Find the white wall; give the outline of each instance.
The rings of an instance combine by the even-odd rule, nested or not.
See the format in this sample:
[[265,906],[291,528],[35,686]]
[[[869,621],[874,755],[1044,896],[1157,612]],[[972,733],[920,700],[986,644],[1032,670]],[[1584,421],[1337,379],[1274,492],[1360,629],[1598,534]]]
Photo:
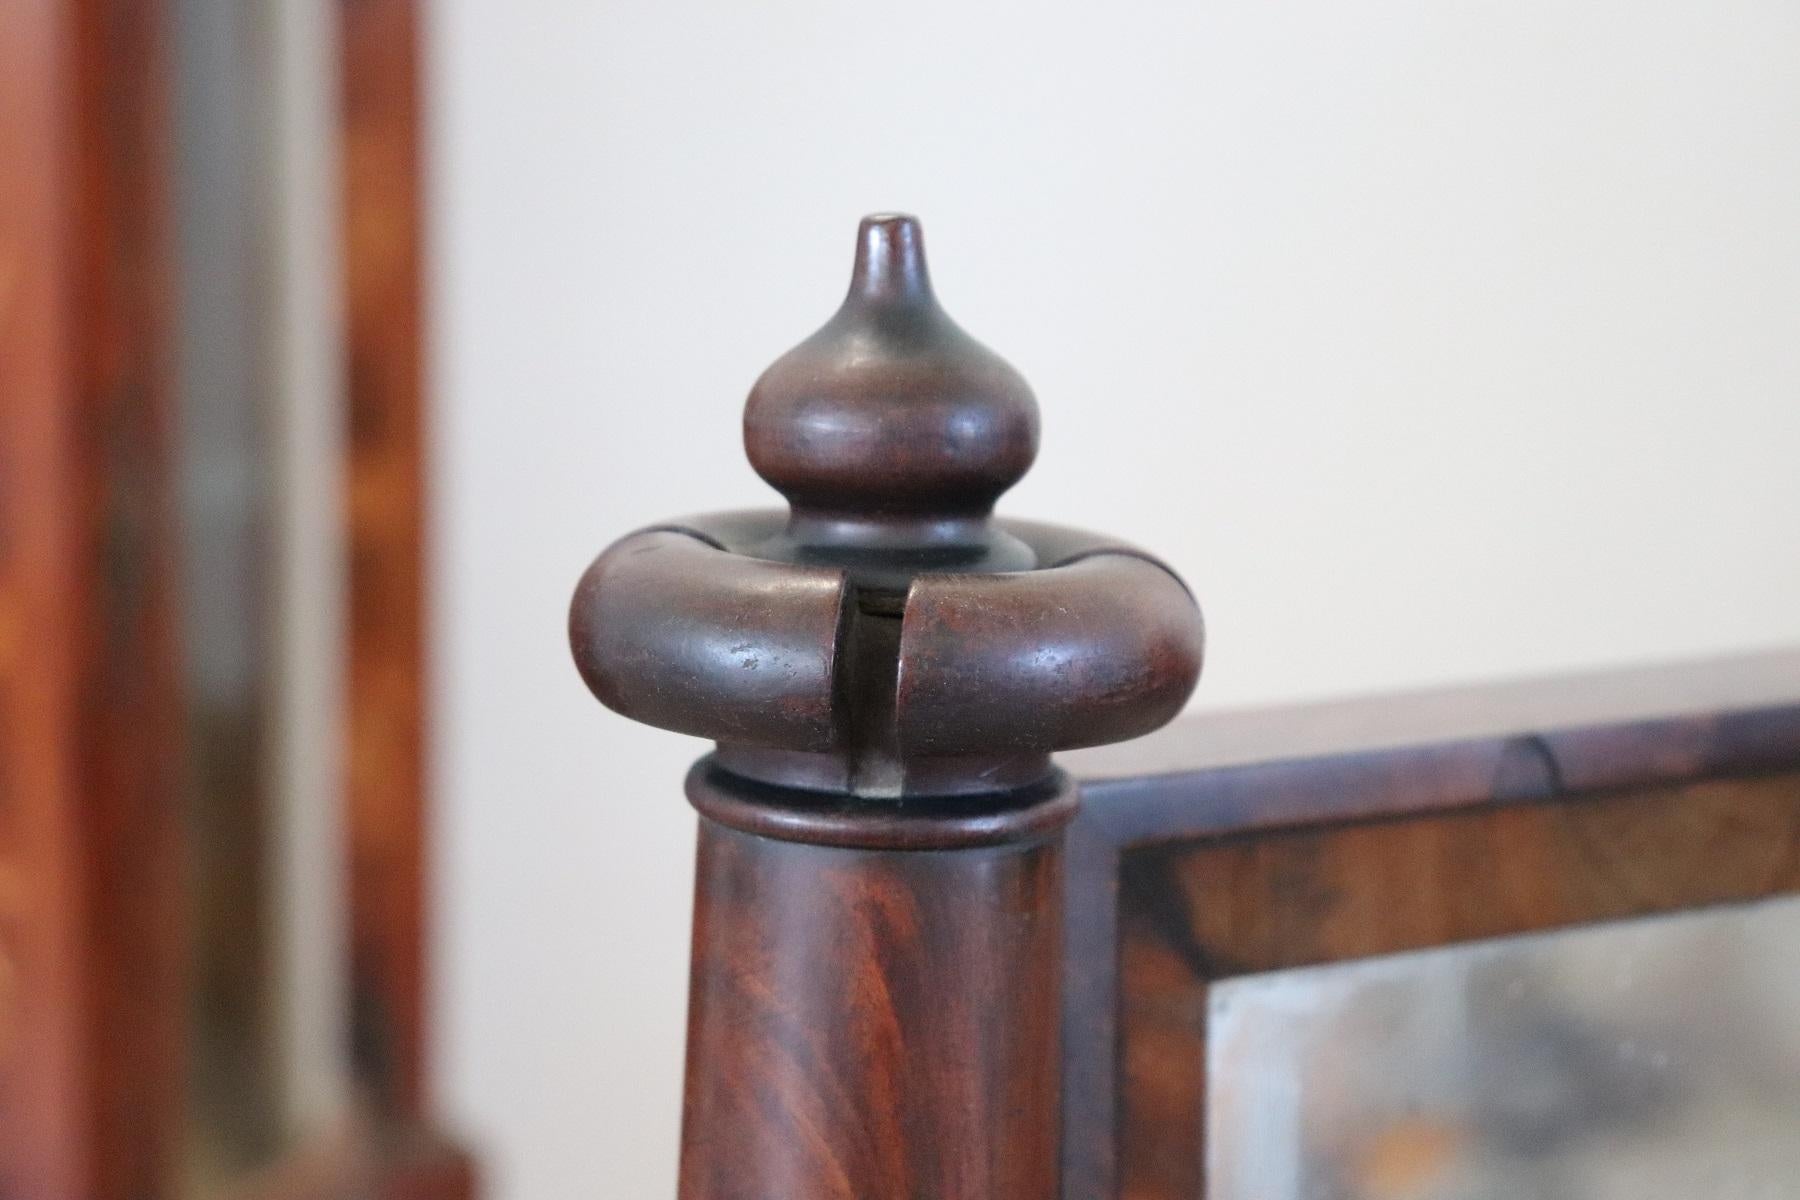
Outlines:
[[486,1153],[499,1200],[672,1194],[693,826],[678,779],[699,745],[613,718],[584,693],[563,646],[565,598],[589,557],[634,525],[685,511],[769,502],[738,448],[738,406],[758,370],[836,307],[861,213],[895,206],[921,213],[946,307],[1035,381],[1045,420],[1041,464],[1003,508],[1134,536],[1178,565],[1203,597],[1212,640],[1199,704],[1212,707],[1800,642],[1800,7],[1787,3],[1336,3],[736,4],[443,0],[433,14],[438,484],[439,1082],[444,1107]]

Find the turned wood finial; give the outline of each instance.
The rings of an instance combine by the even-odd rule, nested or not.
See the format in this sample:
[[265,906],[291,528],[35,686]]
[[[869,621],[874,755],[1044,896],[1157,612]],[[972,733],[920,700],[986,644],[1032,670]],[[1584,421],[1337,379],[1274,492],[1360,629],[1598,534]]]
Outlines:
[[852,282],[841,308],[823,327],[768,368],[753,387],[744,414],[744,439],[750,463],[791,505],[790,539],[827,560],[839,549],[963,548],[959,565],[1012,570],[1033,565],[1021,545],[996,536],[986,519],[997,497],[1026,474],[1038,451],[1038,409],[1029,385],[1009,364],[965,333],[940,307],[931,286],[920,225],[911,215],[876,215],[860,223]]
[[[1020,794],[1053,780],[1049,752],[1134,737],[1170,720],[1194,688],[1201,662],[1201,616],[1186,588],[1168,568],[1128,545],[1083,532],[992,518],[994,501],[1029,469],[1038,448],[1038,411],[1029,386],[1012,367],[961,330],[936,303],[917,219],[885,214],[862,221],[850,290],[838,312],[818,331],[773,364],[754,385],[744,412],[745,449],[755,470],[789,500],[790,510],[718,514],[659,525],[619,541],[591,566],[576,592],[569,625],[576,662],[596,696],[623,715],[718,742],[707,769],[794,792],[829,793],[868,802]],[[796,837],[867,836],[870,809],[861,806],[831,818],[863,833],[825,833],[825,817],[772,830]],[[727,819],[751,826],[780,805],[747,801]]]

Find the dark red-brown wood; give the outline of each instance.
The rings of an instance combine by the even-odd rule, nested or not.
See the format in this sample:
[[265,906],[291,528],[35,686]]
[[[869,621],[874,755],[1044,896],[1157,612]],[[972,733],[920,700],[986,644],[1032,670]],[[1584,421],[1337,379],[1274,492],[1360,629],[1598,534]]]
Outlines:
[[350,928],[350,1066],[359,1093],[339,1135],[301,1148],[233,1193],[254,1200],[465,1200],[477,1193],[477,1171],[460,1146],[435,1131],[429,1099],[427,981],[429,803],[426,788],[426,388],[425,381],[422,0],[342,0],[337,15],[346,432],[344,533],[348,595],[344,825],[349,871],[347,906]]
[[0,7],[0,374],[0,1195],[49,1200],[123,1200],[160,1194],[173,1166],[179,1077],[179,712],[171,605],[172,557],[167,427],[168,176],[162,4],[76,0],[23,0]]
[[[151,1200],[173,1194],[180,1137],[182,967],[180,735],[168,425],[173,288],[169,256],[171,14],[163,4],[87,0],[24,0],[0,7],[0,419],[0,1195],[45,1200]],[[413,1122],[423,1093],[421,508],[417,16],[412,0],[370,0],[343,5],[344,193],[353,444],[349,503],[353,592],[351,828],[360,1074],[376,1113],[335,1160],[355,1177],[327,1194],[456,1197],[472,1189],[467,1159]]]
[[427,394],[424,310],[425,194],[422,0],[341,0],[338,6],[342,252],[347,447],[345,524],[349,607],[345,816],[349,871],[352,1066],[364,1111],[349,1139],[328,1156],[332,1181],[320,1196],[372,1195],[380,1200],[464,1200],[476,1193],[476,1171],[462,1148],[433,1131],[429,1075],[428,946],[430,807],[426,781],[427,711]]
[[575,663],[598,698],[625,716],[719,742],[689,777],[689,797],[702,814],[680,1191],[685,1200],[1053,1200],[1059,1189],[1063,836],[1077,802],[1049,753],[1129,737],[1167,722],[1190,695],[1201,667],[1202,622],[1191,594],[1167,566],[1110,538],[991,517],[993,502],[1031,466],[1039,421],[1029,386],[1003,360],[965,334],[936,303],[917,220],[889,213],[861,222],[850,289],[836,315],[758,379],[743,414],[750,463],[789,500],[789,510],[719,514],[660,525],[619,540],[591,565],[573,597],[569,627]]
[[681,1192],[682,1200],[737,1200],[763,1196],[795,1200],[1045,1200],[1056,1195],[1058,1170],[1062,855],[1060,831],[1019,844],[925,852],[816,846],[762,838],[703,821],[700,835]]
[[425,790],[425,536],[422,288],[422,90],[419,9],[416,0],[346,0],[338,5],[341,64],[341,157],[347,420],[347,525],[349,597],[347,830],[349,857],[354,1044],[359,1081],[399,1114],[419,1115],[426,1087]]
[[1189,720],[1137,749],[1134,757],[1097,753],[1075,763],[1090,776],[1082,818],[1070,834],[1065,1196],[1169,1200],[1202,1196],[1207,988],[1234,975],[1800,892],[1800,655],[1768,655],[1713,664],[1639,670]]
[[718,741],[717,766],[741,777],[797,789],[870,798],[994,795],[1051,778],[1050,752],[1143,734],[1172,718],[1193,691],[1202,661],[1202,621],[1193,597],[1169,567],[1114,538],[991,516],[995,499],[1022,476],[1036,454],[1038,413],[1028,385],[1005,361],[962,331],[938,304],[926,266],[917,219],[887,213],[862,220],[850,288],[835,316],[761,375],[744,409],[744,442],[753,467],[789,499],[789,509],[715,514],[665,523],[622,538],[597,558],[579,583],[570,611],[570,644],[582,675],[601,702],[632,719]]
[[[1156,746],[1137,747],[1122,768],[1093,758],[1090,811],[1063,830],[1072,801],[1035,794],[1056,778],[1048,752],[1120,740],[1164,723],[1189,695],[1201,662],[1200,615],[1172,572],[1131,548],[1073,532],[992,519],[989,509],[1036,453],[1036,408],[1022,379],[948,320],[933,297],[916,221],[880,215],[862,223],[851,291],[836,316],[761,377],[744,415],[750,460],[790,501],[789,511],[722,514],[673,522],[623,538],[598,558],[578,587],[569,622],[575,660],[596,696],[624,715],[719,742],[688,779],[702,822],[682,1171],[685,1200],[761,1197],[1045,1198],[1060,1184],[1069,1200],[1177,1200],[1202,1193],[1206,988],[1225,975],[1760,897],[1800,886],[1800,660],[1776,697],[1757,668],[1726,670],[1751,688],[1689,687],[1711,700],[1660,707],[1650,700],[1682,691],[1664,671],[1596,685],[1561,680],[1535,705],[1514,688],[1423,696],[1367,741],[1341,737],[1359,706],[1196,723],[1180,733],[1206,749],[1159,771]],[[1067,995],[1060,1102],[1052,1034]],[[1458,723],[1493,700],[1502,721],[1484,728]],[[1615,708],[1594,713],[1568,702],[1611,694]]]

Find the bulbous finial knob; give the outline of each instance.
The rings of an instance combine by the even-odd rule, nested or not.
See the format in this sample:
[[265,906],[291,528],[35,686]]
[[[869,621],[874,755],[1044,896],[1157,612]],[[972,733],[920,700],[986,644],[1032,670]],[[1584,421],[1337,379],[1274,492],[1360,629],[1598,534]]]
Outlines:
[[756,471],[788,497],[791,509],[709,514],[655,525],[614,543],[585,572],[569,611],[575,663],[599,700],[628,717],[718,742],[704,768],[707,796],[742,784],[778,788],[743,801],[748,808],[780,817],[742,819],[708,807],[708,816],[758,833],[802,839],[877,838],[952,811],[978,835],[1003,813],[1039,811],[1040,792],[1055,781],[1051,752],[1136,736],[1168,721],[1190,695],[1201,668],[1204,629],[1193,597],[1168,567],[1114,538],[991,516],[993,503],[1034,461],[1038,434],[1037,406],[1023,378],[946,317],[933,296],[916,219],[877,215],[862,221],[854,276],[844,304],[824,327],[769,368],[753,388],[744,415],[745,444]]
[[874,215],[861,221],[852,284],[840,309],[826,325],[767,369],[750,392],[744,415],[745,446],[754,469],[791,502],[796,540],[890,547],[911,540],[934,544],[978,541],[996,499],[1023,476],[1037,455],[1039,414],[1031,390],[1019,372],[959,328],[938,305],[930,283],[919,222],[909,215]]

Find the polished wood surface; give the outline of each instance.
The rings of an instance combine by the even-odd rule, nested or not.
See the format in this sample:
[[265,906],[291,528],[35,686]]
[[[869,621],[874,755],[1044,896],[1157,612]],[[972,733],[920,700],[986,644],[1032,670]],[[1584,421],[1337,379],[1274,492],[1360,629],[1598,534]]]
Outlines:
[[[1800,892],[1800,655],[1778,654],[1709,664],[1691,664],[1218,717],[1218,732],[1201,716],[1187,724],[1182,755],[1152,754],[1155,770],[1087,782],[1083,815],[1070,834],[1065,1195],[1164,1200],[1202,1196],[1207,987],[1235,975]],[[1566,724],[1532,725],[1534,712]]]
[[25,0],[0,8],[0,314],[0,802],[0,1194],[49,1200],[118,1200],[159,1194],[173,1166],[179,1073],[179,705],[172,626],[167,324],[169,235],[162,5],[70,0]]
[[1270,712],[1198,719],[1129,750],[1063,756],[1089,783],[1082,812],[1033,792],[1057,781],[1048,753],[1128,737],[1167,722],[1192,690],[1203,654],[1199,609],[1169,569],[1128,546],[1076,532],[990,518],[992,501],[1031,464],[1036,411],[1022,380],[945,318],[931,291],[916,221],[884,214],[863,222],[851,292],[836,317],[762,376],[746,411],[746,441],[754,466],[789,498],[791,510],[689,517],[626,536],[598,557],[577,589],[569,625],[576,665],[597,697],[623,715],[719,742],[687,780],[701,826],[681,1179],[683,1198],[830,1197],[1189,1200],[1202,1193],[1207,987],[1226,975],[1756,898],[1800,887],[1800,656]]
[[573,659],[596,698],[624,716],[718,741],[687,778],[688,797],[702,814],[680,1184],[683,1200],[1050,1200],[1059,1193],[1063,836],[1077,799],[1049,753],[1140,734],[1172,718],[1192,691],[1202,663],[1202,622],[1193,596],[1166,565],[1110,537],[991,517],[993,502],[1029,468],[1037,450],[1037,406],[1024,379],[947,317],[931,288],[917,219],[882,213],[860,223],[850,290],[835,316],[761,376],[744,410],[744,437],[751,465],[789,500],[789,509],[689,517],[628,535],[600,554],[578,585],[568,620]]
[[881,213],[860,222],[849,290],[836,315],[762,374],[744,407],[744,439],[751,465],[789,500],[789,508],[685,517],[625,536],[602,553],[579,581],[569,614],[570,645],[579,671],[601,703],[634,720],[714,740],[719,768],[780,787],[868,798],[978,796],[1037,785],[1053,776],[1050,752],[1137,736],[1171,720],[1192,692],[1201,668],[1204,630],[1196,601],[1170,567],[1116,539],[992,516],[994,501],[1026,472],[1036,454],[1038,413],[1028,385],[1005,361],[961,330],[940,307],[925,263],[923,233],[915,217]]
[[1685,720],[1800,705],[1800,650],[1774,649],[1762,652],[1579,671],[1297,703],[1193,713],[1131,743],[1077,751],[1059,756],[1064,766],[1093,787],[1109,788],[1113,780],[1166,780],[1220,768],[1481,741],[1486,742],[1599,727],[1648,726],[1661,719]]
[[1120,878],[1128,941],[1156,942],[1211,979],[1695,907],[1760,899],[1800,887],[1800,772],[1599,793],[1593,797],[1504,804],[1418,817],[1298,827],[1270,835],[1141,848],[1128,854]]
[[1188,1199],[1202,1194],[1199,1168],[1206,1105],[1204,996],[1207,982],[1237,974],[1375,955],[1800,892],[1800,773],[1606,794],[1589,801],[1510,805],[1438,816],[1300,830],[1182,849],[1151,848],[1127,856],[1121,873],[1120,1092],[1120,1196]]
[[1021,844],[920,853],[817,846],[757,837],[703,821],[700,838],[681,1188],[682,1200],[734,1200],[771,1195],[790,1200],[1046,1200],[1056,1194],[1060,1050],[1058,989],[1062,964],[1060,832]]

